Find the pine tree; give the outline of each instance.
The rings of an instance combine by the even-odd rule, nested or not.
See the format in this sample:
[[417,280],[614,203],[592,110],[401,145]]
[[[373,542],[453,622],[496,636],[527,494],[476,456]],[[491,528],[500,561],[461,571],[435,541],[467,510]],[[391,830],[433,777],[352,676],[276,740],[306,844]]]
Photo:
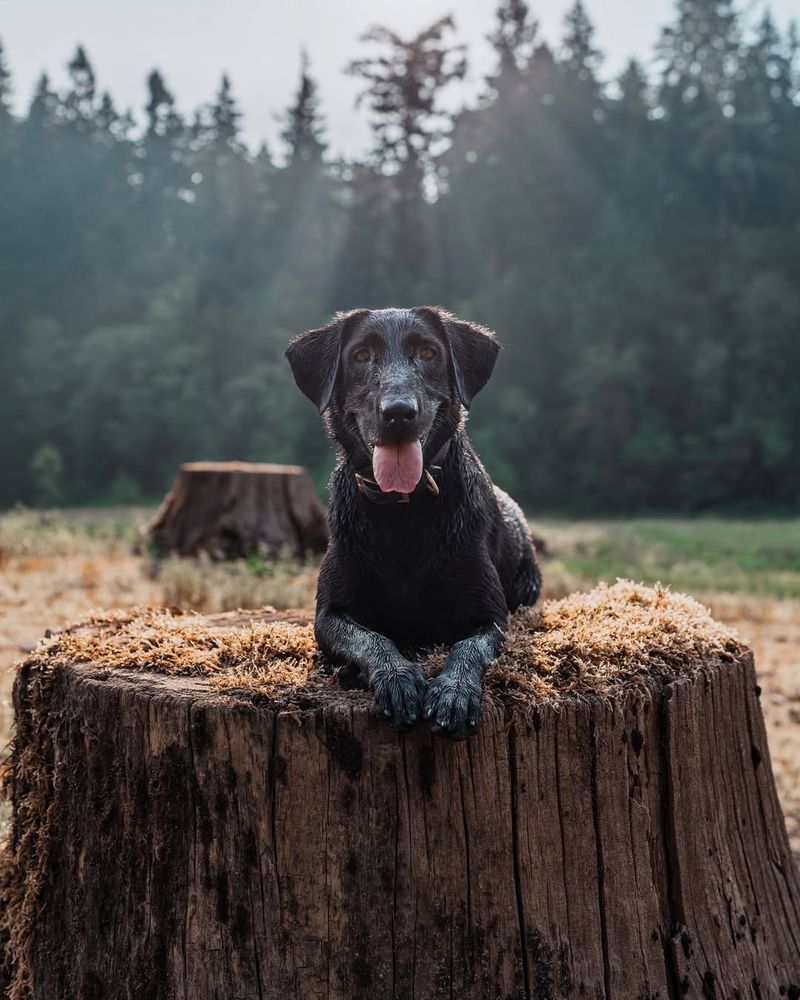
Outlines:
[[768,11],[761,20],[751,40],[742,49],[734,86],[735,115],[730,124],[735,134],[739,186],[738,214],[747,213],[753,222],[775,224],[792,213],[800,198],[800,185],[797,178],[797,164],[800,153],[800,131],[797,127],[798,111],[795,101],[797,93],[791,40],[782,37]]
[[[18,202],[20,194],[26,190],[24,173],[20,169],[16,123],[9,106],[10,83],[11,75],[6,65],[2,44],[0,44],[0,189],[3,193],[2,203],[9,204]],[[2,278],[13,271],[13,262],[19,250],[16,233],[11,223],[11,212],[7,209],[0,214],[0,258],[3,262],[0,272],[0,343],[3,339],[3,328],[4,308],[8,302],[8,297],[3,295]],[[0,368],[9,365],[5,350],[0,345]],[[0,420],[6,415],[0,406]]]
[[[581,0],[577,0],[564,15],[564,30],[555,79],[551,91],[553,126],[558,134],[563,133],[568,139],[569,148],[562,137],[564,163],[562,169],[572,175],[571,186],[573,191],[589,204],[592,198],[598,203],[598,193],[590,188],[607,184],[608,152],[604,131],[601,124],[606,112],[606,97],[597,75],[601,60],[601,54],[594,44],[595,29]],[[567,214],[571,214],[571,209],[566,207]]]
[[67,66],[70,82],[70,87],[62,101],[65,119],[81,130],[90,130],[96,126],[96,81],[93,68],[83,47],[78,45],[74,56]]
[[405,198],[412,199],[421,192],[423,175],[437,146],[449,133],[449,121],[441,106],[441,95],[448,85],[465,77],[467,66],[463,45],[446,45],[445,34],[455,29],[452,17],[444,17],[412,39],[406,40],[387,28],[375,26],[362,37],[362,41],[380,47],[376,55],[352,61],[346,69],[349,74],[361,78],[365,85],[357,104],[367,103],[372,113],[371,124],[375,139],[374,150],[378,164],[401,177],[400,189]]
[[10,106],[11,84],[11,74],[6,64],[4,51],[2,41],[0,41],[0,131],[11,123],[12,118]]
[[757,28],[755,37],[751,43],[745,46],[741,55],[735,86],[735,108],[737,115],[761,116],[762,122],[779,120],[783,113],[793,107],[793,98],[796,92],[793,70],[791,44],[785,44],[770,12],[766,10]]
[[162,74],[157,70],[152,70],[147,79],[148,99],[145,109],[147,117],[147,135],[151,137],[156,136],[168,136],[182,130],[182,122],[176,110],[174,97],[168,88]]
[[97,124],[102,134],[106,136],[108,141],[126,140],[134,124],[131,116],[127,113],[121,113],[117,110],[112,96],[107,90],[101,94],[97,115]]
[[597,74],[602,57],[594,44],[595,29],[581,0],[577,0],[566,12],[564,19],[564,32],[558,64],[558,79],[552,91],[555,112],[584,161],[599,166],[602,162],[603,154],[597,119],[604,111],[604,95]]
[[[11,75],[6,65],[2,44],[0,42],[0,188],[7,198],[15,198],[20,178],[16,121],[11,111],[9,100],[11,89]],[[0,234],[0,259],[7,261],[9,252],[13,252],[9,239],[9,234]]]
[[529,7],[525,0],[502,0],[496,12],[496,23],[494,29],[487,37],[498,57],[498,66],[493,76],[489,78],[490,85],[496,92],[517,89],[524,78],[533,56],[538,28],[538,22],[531,16]]
[[318,166],[322,163],[325,147],[322,137],[324,133],[324,126],[319,110],[317,87],[309,72],[309,61],[307,53],[304,49],[301,55],[300,81],[294,102],[286,112],[284,126],[281,132],[281,137],[287,147],[290,163],[294,166],[301,164]]
[[[391,298],[417,298],[420,281],[430,272],[431,239],[424,229],[423,214],[427,180],[434,180],[434,158],[451,131],[451,119],[441,106],[442,93],[454,82],[464,78],[467,66],[463,45],[449,45],[445,37],[455,28],[452,18],[444,17],[412,39],[404,39],[385,27],[374,27],[361,38],[377,48],[374,54],[350,63],[346,72],[361,79],[365,85],[356,104],[367,103],[372,113],[371,124],[374,137],[374,164],[389,182],[371,176],[370,212],[377,208],[388,213],[385,219],[364,228],[363,237],[378,240],[376,229],[384,232],[383,242],[391,247],[395,260]],[[378,258],[383,248],[375,246],[371,252]]]
[[645,116],[648,110],[647,94],[648,84],[647,78],[638,60],[630,59],[619,79],[619,86],[620,96],[616,106],[628,116],[639,118]]
[[497,63],[494,72],[486,77],[487,89],[481,96],[476,107],[468,107],[455,114],[450,139],[450,147],[439,158],[440,175],[445,176],[453,167],[457,168],[466,161],[473,163],[496,147],[510,128],[514,128],[514,110],[526,102],[530,89],[530,73],[538,27],[525,0],[502,0],[495,13],[495,26],[487,37],[496,54]]
[[[158,70],[153,70],[147,77],[147,101],[145,108],[147,127],[141,146],[144,191],[158,198],[165,196],[167,200],[174,199],[186,181],[187,139],[185,125],[176,109],[174,96],[169,89],[163,76]],[[170,214],[169,206],[165,205],[160,209]]]
[[175,258],[181,252],[186,252],[191,241],[186,232],[190,223],[189,203],[195,197],[191,177],[193,171],[189,135],[184,120],[177,111],[175,99],[162,73],[154,68],[146,78],[146,129],[136,151],[136,170],[133,177],[139,229],[133,233],[133,240],[151,241],[147,253],[137,258],[138,266],[137,282],[146,287],[158,273],[180,272],[181,265]]
[[547,43],[540,43],[535,49],[528,73],[530,90],[540,102],[551,103],[557,75],[557,63],[553,51]]
[[607,148],[614,168],[610,171],[613,182],[613,190],[620,203],[626,205],[631,214],[629,224],[633,230],[637,218],[645,226],[656,226],[653,217],[660,209],[662,199],[654,196],[654,179],[659,176],[658,162],[654,152],[654,131],[656,124],[650,117],[649,82],[639,62],[631,58],[617,82],[618,97],[606,103],[606,122]]
[[572,74],[585,83],[592,83],[599,61],[600,54],[593,44],[595,29],[581,0],[575,0],[564,16],[565,33],[562,42],[562,63]]
[[215,100],[209,109],[209,118],[206,128],[206,139],[219,152],[229,152],[242,153],[242,148],[239,138],[241,113],[237,107],[236,101],[233,95],[231,82],[228,74],[223,74]]
[[25,121],[26,126],[38,126],[51,124],[55,121],[58,103],[58,96],[50,85],[49,76],[43,72],[38,79]]
[[711,102],[723,107],[731,102],[732,86],[737,70],[737,57],[740,41],[740,28],[733,0],[677,0],[677,16],[674,23],[664,29],[657,50],[663,67],[662,84],[662,102],[669,112],[678,103]]

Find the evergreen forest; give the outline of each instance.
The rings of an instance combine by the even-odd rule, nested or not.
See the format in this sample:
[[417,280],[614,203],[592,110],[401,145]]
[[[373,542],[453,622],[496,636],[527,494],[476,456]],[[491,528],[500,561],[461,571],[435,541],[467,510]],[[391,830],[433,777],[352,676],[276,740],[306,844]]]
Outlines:
[[256,148],[244,142],[234,73],[209,82],[210,101],[189,116],[179,113],[167,66],[152,69],[134,111],[122,109],[96,78],[90,54],[79,46],[68,61],[68,85],[57,90],[43,74],[23,113],[11,111],[10,53],[0,51],[0,504],[133,503],[161,496],[183,460],[232,459],[304,463],[322,489],[333,460],[318,415],[296,389],[282,353],[289,339],[341,309],[437,303],[496,330],[504,346],[493,380],[474,404],[471,435],[492,476],[532,511],[591,513],[797,510],[800,485],[800,38],[765,11],[743,11],[729,0],[678,0],[654,52],[610,79],[583,3],[568,9],[560,39],[544,40],[526,0],[501,0],[490,38],[496,64],[479,97],[454,112],[452,98],[470,63],[455,20],[445,16],[411,39],[376,25],[358,40],[341,70],[357,79],[373,142],[359,160],[336,158],[312,64],[302,59],[291,105],[281,110],[281,141]]

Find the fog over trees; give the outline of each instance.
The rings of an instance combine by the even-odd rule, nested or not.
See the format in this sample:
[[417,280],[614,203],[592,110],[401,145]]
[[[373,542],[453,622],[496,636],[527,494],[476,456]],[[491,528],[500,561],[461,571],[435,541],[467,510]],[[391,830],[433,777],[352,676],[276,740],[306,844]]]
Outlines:
[[290,337],[342,308],[439,303],[496,329],[505,346],[493,380],[475,404],[472,435],[492,475],[531,509],[594,512],[790,508],[800,501],[800,110],[797,35],[779,30],[769,14],[745,18],[729,0],[679,0],[648,74],[633,60],[618,80],[607,81],[582,3],[570,8],[559,45],[544,43],[525,0],[502,0],[491,37],[497,63],[479,102],[445,114],[449,86],[464,75],[469,57],[452,19],[443,17],[411,40],[376,26],[357,42],[344,70],[358,78],[375,143],[361,162],[340,162],[327,155],[324,102],[304,57],[291,106],[283,111],[280,148],[249,150],[242,140],[234,77],[222,76],[212,100],[188,119],[177,112],[166,66],[152,70],[134,115],[119,108],[94,75],[90,55],[79,46],[69,62],[69,85],[57,92],[43,74],[23,117],[10,112],[11,75],[0,57],[0,504],[136,500],[161,494],[182,460],[235,459],[305,463],[321,486],[332,460],[317,414],[296,389],[281,352]]

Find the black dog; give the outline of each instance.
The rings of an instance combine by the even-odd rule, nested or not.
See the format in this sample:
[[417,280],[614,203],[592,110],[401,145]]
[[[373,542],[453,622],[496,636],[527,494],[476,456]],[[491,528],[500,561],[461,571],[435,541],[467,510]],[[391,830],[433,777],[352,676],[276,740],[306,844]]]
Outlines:
[[[423,710],[435,729],[460,740],[476,729],[481,719],[481,676],[500,650],[508,611],[537,601],[541,579],[524,516],[513,500],[493,485],[472,448],[464,429],[466,409],[491,375],[500,345],[490,330],[457,320],[437,306],[408,309],[357,310],[339,315],[330,324],[297,337],[286,351],[297,385],[326,416],[328,431],[341,449],[331,483],[331,543],[320,570],[315,628],[318,644],[344,680],[353,669],[370,685],[378,710],[398,728],[413,726]],[[452,646],[444,668],[430,684],[408,655],[441,644]]]

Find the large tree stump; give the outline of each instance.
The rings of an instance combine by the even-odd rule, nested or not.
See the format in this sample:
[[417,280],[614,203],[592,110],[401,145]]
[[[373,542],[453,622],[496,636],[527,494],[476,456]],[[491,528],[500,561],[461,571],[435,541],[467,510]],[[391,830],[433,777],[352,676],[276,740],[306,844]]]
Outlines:
[[797,998],[800,979],[800,881],[793,865],[773,781],[752,656],[690,600],[622,584],[517,615],[505,651],[488,678],[484,727],[469,743],[448,744],[421,727],[401,736],[372,715],[366,692],[341,690],[317,665],[308,619],[261,614],[201,617],[149,612],[94,621],[45,642],[20,669],[15,689],[17,725],[9,780],[15,816],[3,867],[7,972],[13,997],[62,998],[232,998],[357,1000],[361,998],[631,998]]
[[148,539],[158,555],[174,552],[189,557],[204,551],[216,558],[239,558],[260,552],[275,554],[288,552],[297,556],[324,551],[329,540],[326,512],[304,469],[298,466],[233,462],[196,462],[182,465],[172,490],[166,495],[148,530]]

